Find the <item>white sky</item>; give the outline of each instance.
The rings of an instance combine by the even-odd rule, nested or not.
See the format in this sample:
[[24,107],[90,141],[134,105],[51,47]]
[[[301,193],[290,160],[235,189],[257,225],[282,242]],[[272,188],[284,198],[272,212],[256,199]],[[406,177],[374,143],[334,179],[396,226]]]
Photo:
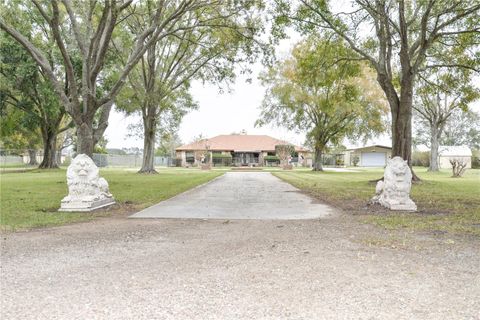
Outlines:
[[[255,128],[254,123],[258,119],[260,111],[258,108],[262,101],[265,89],[259,84],[255,73],[252,83],[246,83],[246,76],[240,76],[232,86],[233,92],[220,94],[217,86],[207,84],[203,85],[199,82],[194,82],[191,89],[191,93],[199,105],[198,109],[185,116],[180,127],[179,134],[183,143],[188,143],[196,136],[201,135],[208,137],[246,130],[248,134],[264,134],[287,140],[296,144],[303,144],[305,139],[303,135],[296,134],[281,128],[273,128],[269,127]],[[143,147],[142,139],[126,138],[128,124],[141,121],[139,116],[126,117],[123,113],[113,111],[110,116],[109,125],[105,134],[108,141],[108,147],[114,148],[131,147]]]

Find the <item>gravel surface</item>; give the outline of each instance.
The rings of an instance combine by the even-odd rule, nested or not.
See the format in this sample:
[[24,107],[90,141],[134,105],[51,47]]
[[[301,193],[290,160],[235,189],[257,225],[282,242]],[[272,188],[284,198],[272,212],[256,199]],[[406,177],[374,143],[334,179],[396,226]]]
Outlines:
[[361,216],[338,215],[318,220],[280,221],[254,220],[230,220],[130,219],[123,217],[104,218],[91,222],[21,233],[2,234],[1,251],[1,319],[480,319],[480,252],[478,239],[461,239],[389,232],[361,223]]

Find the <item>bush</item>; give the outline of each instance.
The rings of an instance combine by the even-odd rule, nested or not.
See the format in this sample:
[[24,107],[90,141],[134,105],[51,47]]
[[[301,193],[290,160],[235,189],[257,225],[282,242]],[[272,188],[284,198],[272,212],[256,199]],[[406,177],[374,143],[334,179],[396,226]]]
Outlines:
[[264,164],[268,166],[278,166],[278,165],[280,162],[280,158],[278,156],[272,155],[268,155],[263,157]]
[[232,155],[230,154],[225,154],[213,153],[212,155],[212,159],[232,159]]
[[269,155],[265,156],[264,155],[264,160],[267,161],[280,161],[280,158],[278,156],[274,156]]
[[175,161],[175,166],[177,167],[181,167],[182,165],[182,159],[180,158],[176,158]]
[[353,166],[356,167],[357,167],[360,160],[359,156],[354,156],[352,160]]
[[452,164],[452,177],[456,178],[457,177],[462,177],[462,176],[465,172],[467,168],[467,162],[465,158],[455,158],[450,160],[449,159],[451,166]]
[[426,151],[427,152],[414,151],[412,154],[412,165],[414,166],[418,166],[429,167],[430,163],[430,152]]

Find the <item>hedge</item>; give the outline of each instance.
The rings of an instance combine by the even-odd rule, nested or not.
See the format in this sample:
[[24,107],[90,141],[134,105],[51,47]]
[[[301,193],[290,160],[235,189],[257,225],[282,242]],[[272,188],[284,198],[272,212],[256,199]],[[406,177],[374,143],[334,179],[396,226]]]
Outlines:
[[232,158],[231,154],[219,154],[213,153],[212,156],[213,159],[230,159]]
[[265,156],[264,159],[266,161],[280,161],[280,158],[277,156]]

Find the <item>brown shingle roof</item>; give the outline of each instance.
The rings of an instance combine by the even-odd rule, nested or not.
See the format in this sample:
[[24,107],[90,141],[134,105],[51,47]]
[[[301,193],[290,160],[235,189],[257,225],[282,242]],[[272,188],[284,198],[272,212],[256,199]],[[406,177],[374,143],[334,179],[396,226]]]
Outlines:
[[[277,139],[266,135],[251,135],[234,134],[230,135],[220,135],[209,139],[205,139],[176,148],[177,151],[188,150],[186,151],[195,150],[204,150],[207,143],[211,151],[225,151],[246,152],[275,151],[275,145],[284,144],[291,144],[285,141]],[[303,151],[307,152],[308,150],[299,146],[295,146],[295,151]]]

